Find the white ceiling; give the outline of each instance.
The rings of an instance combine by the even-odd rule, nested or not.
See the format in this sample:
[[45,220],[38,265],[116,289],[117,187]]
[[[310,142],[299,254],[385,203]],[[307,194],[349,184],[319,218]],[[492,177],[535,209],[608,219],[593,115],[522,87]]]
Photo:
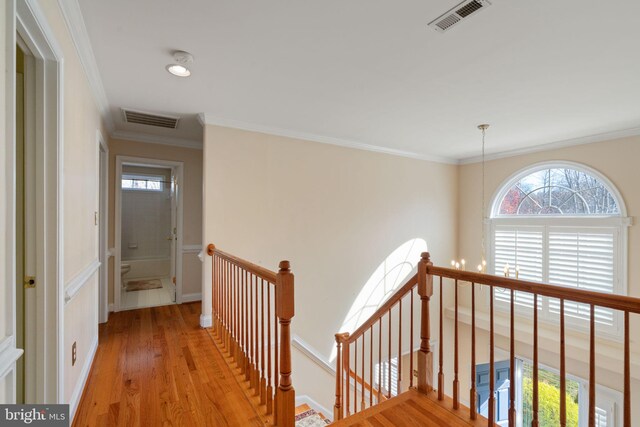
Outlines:
[[[158,130],[144,126],[131,127],[121,121],[120,107],[184,116],[179,130],[160,130],[161,136],[201,141],[202,130],[195,117],[199,113],[256,127],[344,140],[431,157],[461,159],[480,154],[478,123],[490,123],[486,152],[494,153],[640,127],[640,3],[636,0],[597,1],[583,0],[491,1],[494,5],[443,34],[428,28],[427,23],[456,4],[457,0],[324,0],[238,1],[224,0],[78,0],[117,130],[153,134]],[[175,49],[190,51],[195,56],[191,78],[179,79],[164,71]]]

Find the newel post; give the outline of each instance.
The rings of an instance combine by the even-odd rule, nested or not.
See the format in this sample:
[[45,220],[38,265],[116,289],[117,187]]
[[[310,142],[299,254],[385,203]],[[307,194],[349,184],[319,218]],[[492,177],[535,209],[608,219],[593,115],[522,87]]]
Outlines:
[[349,338],[349,333],[340,333],[335,335],[337,351],[336,364],[336,390],[334,410],[334,421],[340,420],[344,417],[342,401],[343,399],[343,392],[342,388],[344,368],[343,363],[343,350],[342,346],[344,341]]
[[433,389],[433,355],[430,346],[430,321],[429,306],[430,298],[433,294],[433,276],[427,273],[428,267],[433,265],[430,260],[430,255],[427,251],[421,254],[421,259],[418,265],[418,291],[421,301],[421,324],[420,334],[421,340],[420,349],[418,355],[418,391],[425,393],[430,393]]
[[280,326],[280,379],[276,397],[276,413],[277,425],[283,427],[294,427],[295,421],[295,392],[291,380],[291,337],[290,326],[291,320],[294,316],[294,276],[290,270],[290,265],[289,261],[281,261],[279,265],[279,270],[276,281],[276,310]]

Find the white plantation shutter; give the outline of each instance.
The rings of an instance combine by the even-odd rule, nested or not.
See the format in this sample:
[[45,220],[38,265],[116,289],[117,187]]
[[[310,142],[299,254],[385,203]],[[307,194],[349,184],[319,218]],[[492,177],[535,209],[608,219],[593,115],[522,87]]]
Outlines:
[[[511,269],[511,274],[514,278],[516,265],[520,269],[519,278],[523,280],[543,282],[543,255],[544,227],[526,227],[496,226],[494,233],[494,267],[496,275],[503,275],[504,266],[508,264]],[[514,299],[517,305],[533,308],[533,294],[516,291]],[[496,288],[495,297],[498,301],[510,302],[510,293]]]
[[385,391],[389,391],[389,374],[391,377],[390,391],[392,396],[396,396],[398,393],[397,387],[398,377],[398,373],[397,358],[392,358],[389,364],[389,361],[384,361],[381,363],[375,365],[375,386],[377,389],[381,385],[377,381],[379,377],[382,384],[382,389]]
[[[617,230],[612,228],[594,229],[586,229],[582,230],[571,228],[550,227],[548,232],[549,258],[549,282],[553,284],[592,291],[608,293],[613,293],[615,289],[615,281],[617,277],[615,250],[617,246]],[[589,305],[565,301],[565,315],[587,320],[591,314]],[[612,310],[595,306],[595,313],[596,321],[602,324],[609,325],[614,325],[614,314]],[[549,310],[553,313],[559,313],[559,299],[549,299]]]
[[596,418],[595,423],[596,427],[608,427],[608,414],[606,410],[599,407],[596,407],[596,414],[595,412]]

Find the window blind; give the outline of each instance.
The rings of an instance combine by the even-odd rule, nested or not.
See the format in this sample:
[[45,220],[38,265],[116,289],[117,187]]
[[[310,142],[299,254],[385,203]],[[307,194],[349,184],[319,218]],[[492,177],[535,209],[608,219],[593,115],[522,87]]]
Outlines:
[[[397,358],[392,358],[390,362],[388,361],[384,361],[380,363],[375,365],[375,371],[376,389],[381,385],[376,382],[379,377],[382,383],[382,388],[385,392],[389,390],[392,396],[397,396],[398,392],[397,387],[398,375]],[[390,390],[389,389],[389,373],[391,379]]]
[[[519,279],[539,282],[543,282],[543,251],[544,227],[523,227],[519,228],[503,226],[495,228],[494,241],[494,266],[496,275],[502,275],[504,267],[508,264],[511,270],[512,278],[515,273],[515,266],[519,266]],[[533,294],[516,291],[514,297],[516,305],[533,308]],[[495,299],[510,303],[510,293],[496,288]]]
[[[615,250],[616,244],[614,230],[608,229],[584,231],[550,227],[548,235],[549,247],[549,283],[574,288],[606,293],[613,293],[616,274],[615,263]],[[591,307],[587,304],[580,304],[565,300],[565,314],[571,316],[582,319],[589,319]],[[608,325],[613,325],[614,319],[614,314],[612,310],[595,306],[595,316],[597,322]],[[549,310],[553,313],[560,313],[559,299],[549,299]]]

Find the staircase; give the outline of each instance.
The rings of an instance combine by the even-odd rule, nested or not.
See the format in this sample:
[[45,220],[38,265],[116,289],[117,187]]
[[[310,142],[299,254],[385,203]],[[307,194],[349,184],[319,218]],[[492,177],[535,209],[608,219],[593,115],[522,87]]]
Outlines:
[[[428,253],[423,253],[416,274],[407,280],[374,314],[351,333],[335,334],[337,348],[334,425],[441,426],[516,425],[515,387],[510,387],[508,397],[502,400],[502,410],[498,411],[496,396],[495,357],[494,292],[498,289],[510,296],[509,327],[509,382],[515,385],[515,293],[530,294],[532,303],[533,367],[533,394],[532,427],[539,426],[538,353],[538,295],[559,300],[560,388],[560,426],[566,426],[565,304],[582,304],[590,307],[589,328],[589,369],[588,426],[596,427],[596,370],[595,307],[602,307],[621,312],[624,328],[624,359],[622,368],[624,385],[623,427],[631,427],[629,314],[640,314],[640,298],[613,295],[433,266]],[[214,324],[211,334],[232,368],[265,425],[292,427],[326,425],[326,419],[307,406],[295,407],[295,394],[291,381],[290,323],[294,315],[294,278],[287,261],[282,261],[276,273],[223,252],[209,244],[208,253],[213,259],[212,275]],[[476,347],[487,343],[476,343],[476,302],[487,302],[476,296],[476,292],[488,294],[489,382],[488,399],[479,413],[479,395],[476,382]],[[460,381],[459,300],[462,296],[470,298],[470,384],[467,408],[461,401]],[[452,289],[455,301],[453,312],[453,336],[443,333],[443,290]],[[446,353],[452,364],[451,396],[445,395],[444,350],[445,343],[453,348]],[[431,339],[431,325],[438,316],[438,353],[436,374]],[[431,308],[435,277],[439,279],[439,303],[432,316]]]
[[[595,401],[596,373],[595,307],[603,307],[621,312],[624,324],[624,360],[622,369],[624,384],[623,427],[631,427],[629,324],[630,313],[640,314],[640,298],[599,293],[484,274],[433,266],[428,253],[423,253],[416,273],[369,318],[352,333],[339,333],[335,335],[337,348],[334,417],[336,426],[366,425],[383,426],[480,426],[515,425],[517,417],[515,387],[510,387],[506,410],[497,411],[495,367],[494,293],[496,288],[510,296],[509,323],[509,384],[515,384],[515,292],[532,294],[533,376],[532,427],[539,426],[538,353],[538,295],[559,300],[560,381],[559,414],[561,427],[566,425],[565,304],[581,303],[590,306],[589,329],[589,391],[588,426],[595,427],[597,418]],[[488,293],[489,328],[489,387],[488,400],[482,409],[485,416],[478,414],[479,395],[476,382],[476,347],[488,343],[476,343],[476,302],[485,302],[476,296],[477,290]],[[461,288],[470,300],[470,377],[469,408],[461,404],[459,350],[459,301]],[[443,330],[443,290],[452,285],[455,303],[453,309],[453,336],[445,336]],[[452,396],[445,395],[445,376],[443,368],[445,338],[453,349],[446,352],[453,367]],[[431,324],[438,317],[438,356],[437,375],[434,370],[434,356],[431,346]],[[435,317],[430,313],[435,279],[439,279],[439,302]]]

